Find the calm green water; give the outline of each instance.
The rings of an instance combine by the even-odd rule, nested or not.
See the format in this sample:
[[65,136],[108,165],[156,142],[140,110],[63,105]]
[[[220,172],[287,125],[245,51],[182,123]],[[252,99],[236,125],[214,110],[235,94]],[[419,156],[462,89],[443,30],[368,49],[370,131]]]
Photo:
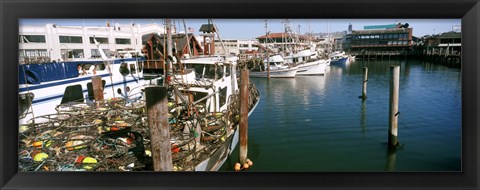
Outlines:
[[[307,76],[290,79],[275,79],[251,78],[261,93],[261,101],[249,119],[249,139],[248,156],[255,164],[249,171],[318,171],[322,172],[339,171],[461,171],[461,69],[413,60],[399,61],[357,61],[345,67],[328,66],[325,76]],[[390,65],[401,65],[400,73],[399,118],[399,141],[405,145],[394,153],[387,151],[389,95]],[[368,99],[364,102],[359,97],[362,89],[363,67],[368,67],[369,73],[367,93]],[[221,171],[232,171],[234,163],[239,162],[238,147],[224,165]]]

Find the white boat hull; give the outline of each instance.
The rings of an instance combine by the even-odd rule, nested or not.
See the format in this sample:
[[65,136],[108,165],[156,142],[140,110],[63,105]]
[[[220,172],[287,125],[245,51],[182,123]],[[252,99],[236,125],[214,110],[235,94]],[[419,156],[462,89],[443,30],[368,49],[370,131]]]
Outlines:
[[325,60],[319,60],[315,61],[302,64],[299,65],[299,68],[296,74],[297,75],[324,75],[325,73],[326,67],[327,65]]
[[[294,67],[286,69],[270,70],[270,77],[273,78],[294,78],[298,70],[298,67]],[[263,78],[269,77],[268,76],[268,72],[266,71],[260,71],[262,72],[255,71],[251,71],[250,73],[250,77]]]

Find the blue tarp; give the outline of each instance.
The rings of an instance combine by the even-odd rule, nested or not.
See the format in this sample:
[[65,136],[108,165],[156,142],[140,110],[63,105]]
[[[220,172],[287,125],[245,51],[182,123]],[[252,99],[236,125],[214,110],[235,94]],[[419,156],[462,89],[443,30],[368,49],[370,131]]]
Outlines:
[[19,84],[26,84],[27,81],[30,84],[39,84],[43,82],[46,82],[55,80],[59,80],[69,78],[78,77],[78,70],[77,68],[79,63],[71,62],[59,62],[61,63],[53,62],[48,63],[36,64],[25,64],[19,65]]
[[[19,84],[26,84],[27,81],[29,85],[30,84],[39,84],[43,82],[72,78],[79,76],[78,65],[93,64],[103,64],[103,61],[93,60],[95,61],[88,61],[66,62],[55,62],[35,64],[25,64],[19,65]],[[146,59],[144,57],[135,58],[115,59],[113,64],[118,64],[122,62],[129,61],[142,61]]]

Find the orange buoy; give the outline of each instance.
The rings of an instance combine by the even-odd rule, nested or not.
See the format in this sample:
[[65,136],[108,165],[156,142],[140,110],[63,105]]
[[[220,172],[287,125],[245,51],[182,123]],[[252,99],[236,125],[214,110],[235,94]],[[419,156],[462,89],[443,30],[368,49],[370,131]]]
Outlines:
[[234,167],[235,171],[240,171],[241,167],[241,164],[240,163],[236,163]]

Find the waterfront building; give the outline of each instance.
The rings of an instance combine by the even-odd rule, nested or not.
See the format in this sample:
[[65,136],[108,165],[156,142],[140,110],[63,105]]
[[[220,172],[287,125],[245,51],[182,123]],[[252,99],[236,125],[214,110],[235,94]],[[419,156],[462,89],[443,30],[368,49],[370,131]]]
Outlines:
[[429,55],[452,56],[460,56],[461,52],[461,34],[460,32],[450,31],[452,32],[447,32],[440,34],[431,36],[427,36],[424,40],[424,48],[423,52],[425,55]]
[[351,34],[350,34],[345,37],[344,46],[349,49],[343,49],[353,54],[364,54],[370,52],[384,53],[397,54],[401,54],[405,53],[411,49],[412,45],[412,36],[413,28],[408,28],[408,24],[394,24],[390,25],[385,25],[365,26],[364,29],[366,30],[352,30]]
[[[218,54],[235,54],[235,55],[248,53],[251,52],[255,52],[259,50],[258,43],[258,41],[254,40],[244,40],[230,39],[226,39],[224,40],[215,40],[215,53]],[[225,50],[222,50],[224,46]],[[223,42],[223,46],[222,48],[222,44]]]
[[100,48],[104,50],[110,56],[120,56],[119,53],[129,51],[139,53],[145,43],[142,39],[145,35],[151,35],[152,33],[159,34],[165,33],[164,26],[155,23],[142,25],[133,23],[126,25],[122,25],[116,24],[112,27],[108,22],[105,26],[63,26],[55,24],[47,24],[43,26],[19,26],[19,60],[20,64],[27,63],[33,63],[57,61],[66,61],[74,59],[83,58],[99,57],[100,54],[94,42],[94,37],[100,44]]

